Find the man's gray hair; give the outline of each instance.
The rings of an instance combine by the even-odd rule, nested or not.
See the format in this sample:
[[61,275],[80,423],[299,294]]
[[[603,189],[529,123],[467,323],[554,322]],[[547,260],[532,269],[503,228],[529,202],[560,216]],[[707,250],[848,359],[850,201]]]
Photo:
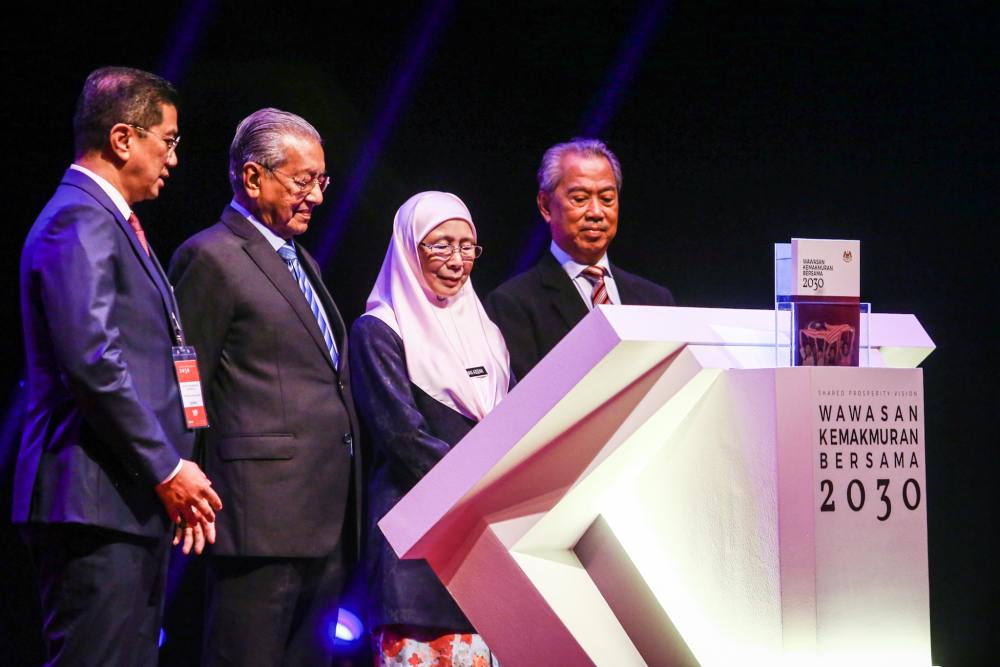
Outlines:
[[556,144],[545,151],[539,168],[537,172],[537,178],[540,191],[552,193],[558,185],[562,178],[562,159],[568,153],[575,153],[585,157],[604,157],[610,165],[614,175],[617,188],[620,192],[622,185],[622,173],[620,164],[614,153],[600,139],[576,137],[567,142]]
[[237,128],[229,153],[229,180],[234,193],[240,193],[243,188],[243,168],[246,162],[251,161],[272,169],[281,167],[287,160],[285,153],[284,137],[290,135],[322,142],[321,136],[309,122],[297,115],[273,108],[263,108],[253,113],[241,121]]

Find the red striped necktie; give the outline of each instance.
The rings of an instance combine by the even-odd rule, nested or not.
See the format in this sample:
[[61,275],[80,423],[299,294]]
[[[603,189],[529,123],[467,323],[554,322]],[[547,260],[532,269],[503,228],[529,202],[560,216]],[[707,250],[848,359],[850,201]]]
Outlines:
[[142,247],[149,257],[150,252],[147,240],[138,218],[133,212],[129,217],[128,222],[134,231]]
[[605,274],[605,269],[599,266],[592,265],[584,268],[582,274],[593,286],[591,297],[591,301],[594,306],[601,305],[611,304],[604,278]]

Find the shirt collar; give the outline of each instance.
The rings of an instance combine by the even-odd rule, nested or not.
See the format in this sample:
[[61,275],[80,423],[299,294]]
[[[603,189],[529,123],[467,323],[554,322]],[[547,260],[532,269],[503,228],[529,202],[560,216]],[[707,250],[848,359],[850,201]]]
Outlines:
[[233,199],[229,205],[249,221],[264,237],[274,249],[276,251],[281,247],[285,245],[286,241],[257,219],[243,206]]
[[128,221],[132,214],[132,210],[121,193],[108,181],[94,172],[80,165],[74,163],[70,165],[70,169],[77,171],[85,175],[95,182],[98,186],[111,200],[126,221]]
[[[574,260],[553,241],[550,243],[550,252],[568,275],[573,279],[577,278],[588,265],[579,263]],[[609,261],[606,253],[594,264],[603,268],[605,272],[606,277],[614,278],[611,273]]]

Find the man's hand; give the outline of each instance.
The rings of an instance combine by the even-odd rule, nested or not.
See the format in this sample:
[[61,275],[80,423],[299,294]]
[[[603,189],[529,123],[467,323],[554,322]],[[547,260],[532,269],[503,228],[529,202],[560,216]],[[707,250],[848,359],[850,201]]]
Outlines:
[[213,544],[215,540],[215,527],[214,523],[207,524],[207,530],[199,523],[192,526],[183,522],[176,526],[173,541],[174,546],[180,544],[183,538],[182,552],[186,555],[190,554],[193,546],[196,555],[200,555],[204,549],[206,541]]
[[223,506],[221,500],[211,487],[211,483],[196,463],[188,460],[182,460],[181,469],[172,479],[156,486],[156,490],[172,522],[179,525],[183,522],[189,526],[199,525],[205,537],[214,542],[214,529],[215,511],[221,510]]

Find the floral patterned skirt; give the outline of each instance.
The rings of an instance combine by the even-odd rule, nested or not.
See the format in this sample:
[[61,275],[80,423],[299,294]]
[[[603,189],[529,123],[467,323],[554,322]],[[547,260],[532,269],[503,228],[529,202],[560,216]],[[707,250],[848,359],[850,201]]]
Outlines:
[[410,626],[387,625],[376,628],[372,636],[373,642],[374,663],[376,667],[500,667],[500,663],[478,634],[455,634],[433,629]]

